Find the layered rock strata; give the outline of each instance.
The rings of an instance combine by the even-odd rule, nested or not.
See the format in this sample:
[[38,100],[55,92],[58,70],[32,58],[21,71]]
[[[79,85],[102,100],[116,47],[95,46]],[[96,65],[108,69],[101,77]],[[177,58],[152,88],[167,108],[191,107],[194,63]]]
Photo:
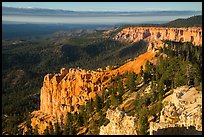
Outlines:
[[124,29],[115,36],[114,39],[117,40],[123,41],[124,40],[130,42],[136,42],[142,40],[144,40],[149,43],[149,46],[148,51],[159,48],[159,47],[163,46],[161,40],[169,40],[179,42],[192,42],[193,45],[202,45],[202,28],[200,27],[179,28],[173,28],[155,27],[130,27]]

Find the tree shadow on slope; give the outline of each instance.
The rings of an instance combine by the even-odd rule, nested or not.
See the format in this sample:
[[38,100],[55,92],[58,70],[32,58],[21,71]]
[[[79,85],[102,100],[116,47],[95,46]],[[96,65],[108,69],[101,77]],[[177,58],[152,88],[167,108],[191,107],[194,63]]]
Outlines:
[[153,132],[153,135],[202,135],[202,131],[197,131],[194,126],[190,126],[189,128],[185,127],[171,127],[162,129],[158,129],[158,130]]
[[136,55],[134,54],[140,55],[138,54],[145,53],[146,52],[148,47],[148,43],[142,40],[141,40],[137,42],[136,42],[131,45],[126,47],[119,52],[119,57],[123,57],[129,55],[129,56],[132,55]]
[[75,46],[71,45],[64,45],[63,47],[62,45],[61,51],[63,54],[62,53],[62,58],[60,58],[64,61],[63,62],[75,61],[78,60],[81,55],[82,55],[82,51],[81,51],[80,47]]

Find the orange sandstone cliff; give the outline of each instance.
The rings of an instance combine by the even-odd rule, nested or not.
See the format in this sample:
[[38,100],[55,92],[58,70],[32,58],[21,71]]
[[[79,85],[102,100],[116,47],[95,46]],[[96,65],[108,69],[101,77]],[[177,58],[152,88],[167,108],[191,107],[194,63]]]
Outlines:
[[89,100],[94,98],[96,94],[101,95],[101,91],[106,88],[111,78],[115,77],[119,74],[123,74],[127,71],[133,71],[138,74],[142,65],[143,67],[147,60],[151,61],[152,57],[154,57],[156,53],[154,52],[147,52],[141,55],[133,61],[131,61],[116,69],[112,70],[107,69],[105,70],[92,71],[90,70],[75,69],[71,68],[67,70],[64,67],[59,74],[51,75],[53,74],[48,74],[44,77],[43,86],[41,89],[40,100],[40,110],[31,113],[35,116],[31,120],[31,125],[34,129],[37,124],[39,129],[39,133],[42,134],[46,127],[49,126],[53,125],[56,121],[61,122],[60,120],[61,115],[65,118],[67,112],[72,112],[70,113],[78,112],[80,105],[85,104]]
[[109,83],[110,79],[114,77],[127,71],[133,71],[138,74],[140,70],[140,67],[145,65],[146,61],[148,60],[154,63],[155,60],[152,60],[156,53],[154,50],[163,45],[162,40],[182,41],[187,41],[191,42],[195,45],[202,45],[202,28],[165,28],[143,27],[125,28],[114,37],[114,39],[119,40],[127,40],[133,42],[141,40],[147,40],[150,44],[147,52],[143,54],[131,61],[116,69],[111,70],[109,69],[104,70],[98,69],[97,71],[77,69],[69,68],[71,69],[61,69],[60,73],[53,75],[48,73],[44,78],[43,85],[41,89],[40,98],[40,110],[32,112],[33,116],[31,120],[31,125],[34,129],[38,124],[39,132],[41,135],[46,127],[53,125],[56,121],[61,122],[61,117],[65,117],[66,113],[69,112],[73,113],[78,111],[80,105],[85,104],[89,99],[94,99],[96,94],[101,95],[101,91],[106,88]]
[[198,27],[180,28],[173,28],[155,27],[130,27],[124,29],[120,32],[113,38],[116,40],[124,40],[130,42],[136,42],[140,40],[144,40],[148,42],[149,42],[149,46],[148,51],[149,51],[155,48],[162,46],[162,44],[161,40],[169,40],[179,42],[192,42],[194,46],[195,45],[202,45],[202,27]]

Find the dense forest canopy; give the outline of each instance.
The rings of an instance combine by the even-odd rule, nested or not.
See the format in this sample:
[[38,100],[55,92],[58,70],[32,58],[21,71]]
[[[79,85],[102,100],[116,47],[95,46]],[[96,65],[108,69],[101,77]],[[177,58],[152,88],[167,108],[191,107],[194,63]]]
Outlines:
[[202,27],[202,15],[195,15],[197,16],[193,16],[186,19],[178,19],[171,21],[167,23],[161,24],[130,24],[122,25],[118,28],[122,29],[128,27],[177,27],[175,28],[184,27]]

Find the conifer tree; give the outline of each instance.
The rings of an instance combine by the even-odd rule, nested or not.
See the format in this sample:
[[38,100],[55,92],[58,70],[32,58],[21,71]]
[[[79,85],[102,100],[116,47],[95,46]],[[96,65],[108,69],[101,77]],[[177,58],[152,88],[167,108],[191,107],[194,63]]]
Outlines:
[[47,125],[46,128],[43,133],[43,135],[50,135],[49,130]]
[[118,88],[117,87],[119,94],[119,96],[122,96],[124,92],[123,91],[123,85],[121,81],[119,81]]
[[61,133],[60,128],[58,122],[54,123],[54,134],[56,135],[60,135]]
[[109,107],[111,102],[109,98],[108,101],[107,99],[105,105],[105,109],[106,111]]
[[128,89],[130,89],[131,93],[132,92],[136,90],[136,74],[133,72],[132,72],[128,75],[126,84]]
[[49,123],[50,129],[50,134],[53,135],[55,134],[54,129],[52,123],[52,122]]
[[147,134],[148,124],[148,118],[147,120],[148,112],[147,114],[148,110],[146,107],[144,107],[142,108],[141,109],[139,113],[138,126],[139,133],[138,131],[139,136],[140,135],[146,135]]
[[94,106],[97,112],[102,108],[102,104],[101,99],[98,95],[97,93],[96,95],[94,103]]
[[110,97],[111,101],[111,105],[114,107],[116,107],[119,103],[114,93],[112,91],[111,95],[111,99]]
[[39,135],[38,130],[38,126],[37,124],[34,130],[34,135]]

